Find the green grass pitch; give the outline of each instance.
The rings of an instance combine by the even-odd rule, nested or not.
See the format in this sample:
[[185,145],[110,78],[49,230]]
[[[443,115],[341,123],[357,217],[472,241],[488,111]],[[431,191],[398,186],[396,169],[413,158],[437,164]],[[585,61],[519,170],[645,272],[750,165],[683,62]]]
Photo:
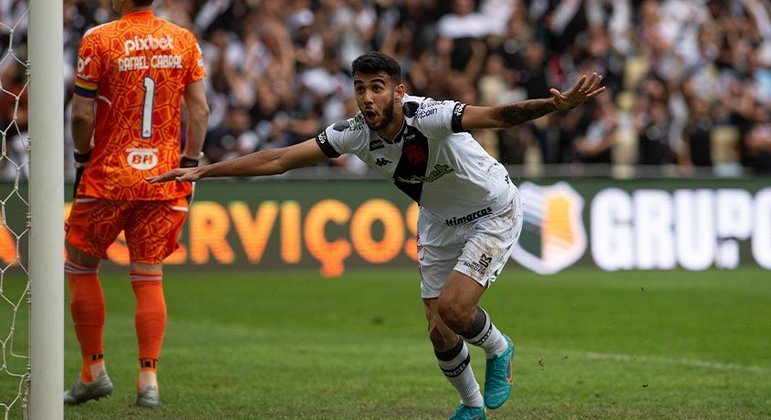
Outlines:
[[[66,419],[158,418],[163,419],[262,418],[355,419],[447,419],[459,401],[438,369],[426,333],[416,272],[376,267],[367,271],[349,271],[342,278],[326,279],[313,272],[205,272],[192,274],[170,273],[164,279],[169,315],[159,372],[162,407],[152,412],[134,407],[137,362],[133,318],[134,300],[126,275],[103,275],[108,312],[105,338],[107,367],[116,389],[110,398],[64,409]],[[491,418],[771,418],[771,277],[766,270],[746,268],[734,271],[602,273],[594,270],[575,268],[554,276],[542,277],[511,266],[485,295],[482,302],[499,328],[512,336],[517,348],[514,365],[515,385],[511,400],[500,409],[489,412]],[[65,388],[69,386],[79,370],[80,357],[68,313],[65,317]],[[473,347],[471,363],[481,384],[484,378],[484,353]],[[18,385],[0,373],[1,401],[10,399]],[[9,315],[2,311],[0,321],[7,325]]]

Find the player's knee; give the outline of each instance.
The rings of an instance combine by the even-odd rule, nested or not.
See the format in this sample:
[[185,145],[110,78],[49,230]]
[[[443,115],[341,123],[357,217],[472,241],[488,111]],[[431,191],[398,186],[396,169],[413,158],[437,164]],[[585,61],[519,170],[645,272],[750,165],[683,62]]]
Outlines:
[[438,313],[444,323],[452,330],[457,333],[465,332],[470,328],[473,322],[476,311],[476,307],[471,307],[467,308],[457,302],[450,300],[444,300],[440,298],[437,307]]
[[132,272],[149,273],[162,273],[163,269],[163,264],[153,264],[134,262],[132,261],[130,264],[130,268]]
[[67,252],[67,260],[68,260],[80,266],[98,268],[100,264],[101,260],[98,256],[92,255],[76,247],[69,242],[65,241],[65,248]]

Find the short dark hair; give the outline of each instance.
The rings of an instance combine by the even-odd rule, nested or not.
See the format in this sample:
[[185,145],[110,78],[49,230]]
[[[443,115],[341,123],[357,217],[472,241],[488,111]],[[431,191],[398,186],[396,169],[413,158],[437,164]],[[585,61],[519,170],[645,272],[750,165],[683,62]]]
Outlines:
[[401,68],[399,64],[395,59],[384,53],[376,51],[372,51],[361,55],[354,60],[352,64],[352,74],[355,78],[355,74],[375,74],[381,72],[386,73],[396,83],[401,83]]
[[133,0],[135,5],[135,6],[142,7],[147,6],[151,6],[153,2],[153,0]]

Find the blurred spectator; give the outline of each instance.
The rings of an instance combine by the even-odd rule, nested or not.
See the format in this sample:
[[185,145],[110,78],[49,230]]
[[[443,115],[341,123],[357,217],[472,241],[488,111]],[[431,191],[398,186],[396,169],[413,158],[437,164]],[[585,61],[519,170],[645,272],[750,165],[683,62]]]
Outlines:
[[209,163],[213,163],[225,160],[229,160],[255,151],[261,148],[262,144],[256,133],[251,129],[252,125],[251,117],[248,111],[243,108],[230,108],[227,112],[226,124],[207,131],[203,152]]
[[322,38],[319,33],[314,31],[315,17],[312,11],[306,8],[302,8],[293,13],[288,20],[288,26],[294,44],[295,56],[295,61],[300,71],[317,66],[321,62],[324,57],[324,46]]
[[437,24],[437,32],[439,49],[447,64],[450,69],[467,72],[467,77],[476,77],[476,67],[467,71],[467,66],[477,64],[484,54],[486,48],[482,40],[489,34],[491,29],[487,18],[475,10],[474,0],[452,0],[452,12],[440,18]]
[[629,0],[587,0],[587,19],[590,31],[594,28],[602,28],[608,32],[610,42],[615,51],[622,55],[629,55],[634,53],[634,47],[632,37],[632,6]]
[[609,34],[606,28],[602,26],[592,26],[587,31],[587,43],[586,50],[575,55],[574,60],[576,66],[579,72],[595,72],[604,75],[603,83],[612,94],[614,94],[622,91],[623,83],[624,58],[619,51],[613,48],[613,44]]
[[527,20],[523,8],[519,8],[512,15],[508,21],[505,34],[499,36],[495,34],[487,39],[490,47],[490,54],[500,55],[503,59],[506,68],[513,70],[521,68],[524,61],[525,48],[533,41],[533,30],[530,24]]
[[[583,161],[580,155],[597,155],[595,151],[589,149],[589,145],[582,142],[589,126],[595,114],[594,105],[578,109],[565,113],[559,113],[554,115],[554,120],[549,126],[546,135],[547,142],[544,157],[544,162],[552,164],[561,164],[570,163],[576,160]],[[607,145],[602,145],[603,149]]]
[[[615,104],[612,100],[610,95],[600,95],[592,109],[590,114],[591,118],[583,131],[578,134],[575,141],[575,148],[578,162],[585,164],[596,163],[611,164],[612,148],[616,142],[616,129],[618,125]],[[584,123],[588,122],[584,119]]]
[[527,98],[536,98],[544,95],[544,92],[548,92],[550,85],[547,74],[547,67],[546,52],[543,46],[538,43],[530,43],[525,47],[522,66],[519,68],[517,80],[519,85],[525,89]]
[[645,102],[646,106],[643,108],[643,112],[637,120],[637,128],[639,137],[639,163],[643,165],[660,165],[669,163],[673,163],[675,155],[670,143],[669,133],[669,129],[671,125],[671,118],[668,112],[666,102],[656,99],[651,99]]
[[487,27],[488,35],[504,36],[508,29],[507,24],[517,8],[522,9],[523,7],[521,0],[481,0],[479,3],[479,11],[484,17]]
[[742,104],[735,115],[736,124],[739,128],[740,136],[739,142],[741,163],[745,167],[750,169],[753,174],[771,174],[771,103],[762,103],[752,91],[747,91],[742,99]]
[[437,81],[442,80],[446,71],[436,54],[430,49],[426,49],[415,53],[415,58],[407,64],[403,81],[406,86],[407,92],[413,95],[425,96],[437,98],[441,97],[442,93],[441,86]]
[[[683,133],[683,142],[678,154],[678,160],[683,167],[688,168],[693,166],[710,168],[713,164],[711,149],[711,136],[712,130],[716,125],[712,114],[712,110],[709,102],[705,99],[695,95],[689,98],[688,104],[689,116],[688,123]],[[685,172],[690,172],[687,168]]]
[[770,109],[759,104],[756,109],[754,117],[751,124],[746,132],[742,136],[742,143],[744,153],[742,162],[744,166],[751,168],[755,174],[771,174],[771,122],[768,117]]
[[530,16],[536,23],[539,30],[537,38],[548,50],[552,51],[558,56],[566,53],[570,54],[577,46],[576,41],[587,28],[587,19],[584,2],[580,0],[555,0],[551,1],[535,0],[530,8]]

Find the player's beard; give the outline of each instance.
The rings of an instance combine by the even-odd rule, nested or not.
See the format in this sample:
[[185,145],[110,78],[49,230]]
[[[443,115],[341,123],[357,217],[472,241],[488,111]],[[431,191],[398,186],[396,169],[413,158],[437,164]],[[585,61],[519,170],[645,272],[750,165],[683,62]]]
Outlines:
[[394,116],[394,100],[392,99],[383,110],[380,123],[376,125],[373,125],[367,122],[368,127],[372,130],[377,131],[381,130],[389,124],[393,120]]

